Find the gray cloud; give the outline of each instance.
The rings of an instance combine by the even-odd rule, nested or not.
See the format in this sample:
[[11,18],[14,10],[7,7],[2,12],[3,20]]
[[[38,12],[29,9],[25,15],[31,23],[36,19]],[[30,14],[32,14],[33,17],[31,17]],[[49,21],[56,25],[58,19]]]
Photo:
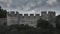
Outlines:
[[45,5],[45,1],[47,0],[7,0],[3,1],[5,0],[0,0],[0,5],[3,5],[1,6],[11,9],[9,8],[13,9],[17,9],[25,11],[28,11],[29,9],[29,11],[37,8],[42,7]]
[[4,8],[9,9],[7,10],[12,10],[16,9],[14,10],[25,11],[37,11],[44,10],[48,10],[53,9],[51,10],[56,10],[60,9],[60,0],[0,0],[0,5]]
[[56,5],[57,4],[57,0],[48,0],[47,3],[48,4],[51,6]]
[[11,3],[12,5],[12,0],[0,0],[0,5],[3,7],[10,7]]

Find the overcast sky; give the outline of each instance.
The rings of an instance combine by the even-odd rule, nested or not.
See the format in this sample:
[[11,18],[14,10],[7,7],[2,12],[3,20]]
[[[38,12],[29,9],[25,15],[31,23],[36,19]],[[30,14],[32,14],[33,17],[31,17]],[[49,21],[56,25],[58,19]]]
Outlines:
[[52,10],[57,12],[58,15],[60,12],[60,0],[0,0],[0,7],[1,5],[3,9],[7,9],[8,11],[15,10],[21,12],[23,12],[34,13],[37,12],[35,13],[39,12],[38,13],[44,10],[44,11],[47,10]]

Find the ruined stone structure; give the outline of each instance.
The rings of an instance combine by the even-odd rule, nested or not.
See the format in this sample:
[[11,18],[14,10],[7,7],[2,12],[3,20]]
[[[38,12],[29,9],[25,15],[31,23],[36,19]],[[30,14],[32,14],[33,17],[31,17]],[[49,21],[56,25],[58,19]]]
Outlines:
[[50,21],[54,19],[56,15],[57,14],[53,11],[47,11],[49,12],[45,11],[42,11],[41,14],[41,18],[44,20]]
[[42,11],[41,14],[41,19],[49,21],[50,23],[51,24],[55,27],[56,26],[55,21],[56,15],[55,11],[47,11],[49,12],[45,11]]
[[30,16],[27,15],[29,14],[24,14],[24,17],[23,15],[18,13],[17,11],[16,14],[13,10],[12,12],[8,12],[7,17],[7,23],[8,25],[19,24],[28,24],[28,25],[36,27],[37,21],[40,17],[40,14],[36,14],[34,17],[34,14],[30,14]]
[[[10,11],[12,12],[8,12],[7,17],[7,23],[8,25],[19,24],[28,24],[28,25],[36,27],[37,21],[37,20],[41,18],[41,19],[46,20],[47,20],[52,23],[54,23],[55,18],[55,12],[51,11],[50,10],[47,14],[47,11],[42,11],[41,13],[41,17],[40,14],[35,14],[35,17],[34,14],[28,14],[30,15],[29,17],[27,13],[26,15],[25,13],[23,17],[23,14],[18,14],[20,13],[18,12]],[[55,25],[56,24],[54,24],[54,25]]]

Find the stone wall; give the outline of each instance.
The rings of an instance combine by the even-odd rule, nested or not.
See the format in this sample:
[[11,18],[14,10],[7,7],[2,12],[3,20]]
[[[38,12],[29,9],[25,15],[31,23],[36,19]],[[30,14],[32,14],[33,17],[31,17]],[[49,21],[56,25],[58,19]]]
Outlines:
[[37,21],[40,17],[40,14],[36,14],[34,17],[34,14],[30,14],[30,16],[27,15],[29,14],[24,14],[24,17],[22,14],[18,14],[13,12],[11,12],[7,14],[7,21],[8,25],[19,24],[28,24],[28,25],[36,27]]
[[[41,13],[41,17],[40,14],[37,14],[33,15],[35,14],[31,14],[27,15],[29,14],[24,14],[24,17],[23,14],[19,14],[19,12],[10,11],[12,12],[8,12],[7,17],[7,23],[8,25],[19,24],[28,24],[28,25],[36,27],[37,21],[37,20],[41,18],[41,19],[46,20],[47,20],[52,24],[54,25],[54,23],[56,15],[54,14],[57,14],[53,11],[49,11],[47,14],[47,11],[42,11]],[[30,15],[30,16],[29,17],[29,15]]]
[[0,18],[0,25],[4,25],[2,24],[7,23],[7,18]]
[[49,21],[54,20],[55,16],[56,18],[56,13],[53,11],[47,11],[49,12],[45,11],[42,11],[41,13],[41,17],[44,21],[45,20]]
[[55,28],[56,24],[55,21],[56,15],[55,11],[47,11],[49,12],[45,11],[42,11],[41,14],[41,19],[49,21],[49,23],[53,25]]
[[35,14],[30,14],[30,16],[27,15],[29,14],[24,14],[24,16],[20,16],[20,24],[30,24],[28,25],[36,27],[37,21],[40,17],[40,14],[36,14],[36,16],[33,15]]
[[17,24],[18,20],[18,14],[14,14],[16,13],[13,11],[7,14],[7,25],[10,25]]

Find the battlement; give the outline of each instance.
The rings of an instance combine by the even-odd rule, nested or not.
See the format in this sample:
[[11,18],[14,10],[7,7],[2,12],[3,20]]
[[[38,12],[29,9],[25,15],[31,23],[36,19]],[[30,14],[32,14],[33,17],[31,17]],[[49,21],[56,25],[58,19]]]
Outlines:
[[13,11],[9,11],[11,12],[7,12],[7,14],[13,14],[11,15],[15,14],[19,14],[19,12],[15,11],[17,12]]
[[45,11],[43,11],[41,12],[41,16],[44,15],[48,15],[46,14],[51,15],[55,15],[57,13],[54,11],[47,11],[49,12]]
[[41,16],[43,16],[47,14],[47,11],[42,11],[41,14]]
[[23,16],[23,14],[19,14],[19,16]]
[[56,13],[54,11],[50,11],[46,12],[48,11],[42,11],[41,13],[41,17],[40,14],[19,14],[19,12],[15,11],[17,12],[13,11],[10,11],[12,12],[8,12],[7,15],[7,19],[8,25],[15,24],[29,24],[31,26],[36,26],[38,18],[39,19],[41,19],[46,20],[52,22],[56,19],[54,18]]
[[56,16],[56,12],[54,11],[50,11],[49,10],[48,15],[52,15]]
[[[34,16],[34,14],[19,14],[19,12],[12,11],[7,13],[9,15],[15,15],[24,16],[22,15],[27,16]],[[40,14],[35,14],[35,16],[40,16]]]
[[10,14],[15,14],[15,12],[13,11],[11,11]]
[[16,12],[16,14],[19,14],[19,12]]
[[41,14],[41,18],[45,20],[50,20],[50,19],[55,17],[56,15],[55,11],[47,11],[49,12],[45,11],[42,11]]
[[28,16],[28,14],[24,14],[24,16]]
[[[42,11],[41,14],[41,16],[52,15],[56,16],[54,15],[56,14],[55,11],[47,11],[49,12],[45,11]],[[23,16],[23,14],[18,14],[20,13],[16,11],[15,13],[15,11],[12,11],[7,13],[9,16],[9,14],[12,15],[18,15]],[[40,16],[40,14],[24,14],[24,16],[30,16],[28,15],[33,16]]]
[[34,16],[34,14],[30,14],[30,16]]
[[49,11],[48,14],[55,14],[55,11]]

